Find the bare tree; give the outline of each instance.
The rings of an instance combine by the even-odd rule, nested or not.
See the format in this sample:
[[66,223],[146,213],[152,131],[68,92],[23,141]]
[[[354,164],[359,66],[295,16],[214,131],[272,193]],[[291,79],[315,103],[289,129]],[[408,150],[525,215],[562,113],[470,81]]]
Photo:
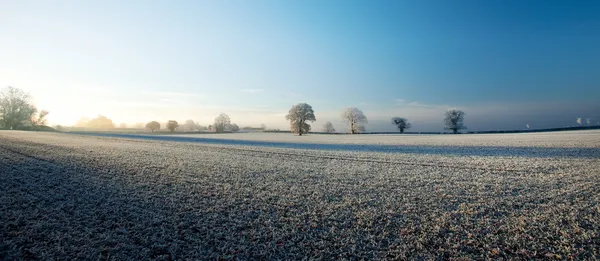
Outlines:
[[290,120],[290,126],[292,133],[297,133],[300,137],[304,133],[308,133],[311,127],[306,121],[312,122],[316,121],[313,109],[309,104],[305,103],[300,103],[293,106],[289,111],[288,115],[286,115],[286,120]]
[[240,129],[238,125],[234,123],[232,125],[231,123],[229,130],[230,128],[230,131],[234,132],[238,132]]
[[465,114],[463,111],[455,109],[449,109],[449,110],[445,112],[445,128],[453,131],[454,134],[458,133],[458,130],[467,128],[464,124],[464,118]]
[[368,122],[367,118],[360,109],[354,108],[347,108],[342,112],[341,117],[343,121],[349,124],[350,130],[352,134],[360,133],[361,131],[359,129],[360,127],[364,128],[364,124],[367,124]]
[[229,128],[229,126],[231,123],[230,117],[226,114],[225,113],[221,113],[220,115],[215,118],[214,124],[214,128],[218,133],[223,132],[227,129]]
[[10,86],[0,91],[0,128],[15,129],[19,129],[25,124],[32,123],[32,119],[34,119],[37,111],[36,107],[30,103],[30,96],[26,93],[19,89]]
[[179,126],[178,122],[174,120],[169,120],[167,124],[167,128],[172,132],[174,132],[176,128],[180,127]]
[[197,123],[190,119],[187,119],[183,125],[184,131],[194,131],[199,129],[199,125]]
[[159,122],[155,121],[151,121],[146,124],[146,128],[151,130],[151,132],[154,132],[155,130],[159,130],[161,125],[160,124]]
[[336,131],[333,125],[330,121],[327,121],[323,126],[323,131],[327,133],[334,133]]
[[405,129],[410,129],[412,126],[412,124],[408,122],[409,121],[405,118],[398,117],[394,117],[391,119],[391,123],[395,125],[399,129],[400,133],[403,133]]

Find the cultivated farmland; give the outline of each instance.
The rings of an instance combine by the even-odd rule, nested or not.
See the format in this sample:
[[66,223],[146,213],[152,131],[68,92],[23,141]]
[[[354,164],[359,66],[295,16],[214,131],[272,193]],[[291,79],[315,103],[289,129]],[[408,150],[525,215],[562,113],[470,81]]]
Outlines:
[[470,259],[599,259],[600,253],[600,131],[582,131],[547,133],[467,135],[318,135],[299,136],[266,133],[164,136],[104,134],[90,135],[1,131],[0,139],[0,259],[17,259],[186,260],[191,259],[212,260],[395,259],[446,259],[460,257]]

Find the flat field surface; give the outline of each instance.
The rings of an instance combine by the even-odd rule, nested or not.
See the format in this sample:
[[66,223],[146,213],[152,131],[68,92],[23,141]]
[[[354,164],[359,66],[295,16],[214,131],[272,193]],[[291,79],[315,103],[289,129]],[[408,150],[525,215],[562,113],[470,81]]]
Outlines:
[[259,133],[236,134],[168,135],[78,134],[0,131],[0,259],[68,259],[136,260],[143,259],[176,260],[216,260],[389,259],[571,259],[600,259],[600,131],[578,131],[547,133],[461,135],[294,135]]

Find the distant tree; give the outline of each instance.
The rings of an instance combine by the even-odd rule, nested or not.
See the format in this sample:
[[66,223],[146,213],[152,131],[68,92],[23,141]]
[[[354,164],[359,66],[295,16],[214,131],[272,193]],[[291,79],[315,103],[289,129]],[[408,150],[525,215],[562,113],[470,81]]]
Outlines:
[[155,130],[159,130],[161,125],[160,124],[159,122],[155,121],[151,121],[146,124],[146,128],[151,130],[151,132],[154,132]]
[[47,111],[43,111],[36,117],[37,109],[30,101],[30,96],[26,93],[19,89],[10,86],[0,91],[0,128],[13,129],[18,129],[25,125],[33,124],[35,120],[39,119],[42,120],[47,115]]
[[75,127],[85,128],[88,127],[88,123],[90,120],[90,119],[86,117],[84,117],[80,118],[75,124]]
[[336,131],[333,125],[330,121],[327,121],[323,126],[323,131],[327,133],[334,133]]
[[207,129],[210,131],[214,130],[213,129],[213,125],[208,125]]
[[187,119],[183,125],[184,130],[187,131],[194,131],[198,130],[199,125],[197,123],[190,119]]
[[240,129],[238,125],[234,123],[232,125],[231,123],[229,130],[230,128],[230,131],[234,132],[238,132]]
[[180,127],[179,126],[178,122],[174,120],[169,120],[167,124],[167,128],[172,132],[174,132],[176,128]]
[[458,133],[458,130],[467,128],[464,124],[464,118],[465,114],[463,111],[455,109],[449,109],[449,110],[445,112],[445,128],[453,131],[454,134]]
[[399,129],[400,133],[403,133],[405,129],[410,129],[412,126],[412,124],[408,122],[408,120],[404,118],[398,117],[394,117],[391,119],[391,123],[395,125]]
[[147,124],[141,123],[136,123],[134,126],[135,129],[143,129],[146,125]]
[[578,117],[576,122],[580,125],[582,124],[583,119],[580,117]]
[[119,128],[123,129],[127,128],[127,124],[125,123],[120,123],[119,126]]
[[219,133],[223,132],[228,129],[231,123],[231,121],[230,117],[226,114],[225,113],[221,113],[220,115],[215,118],[214,125],[215,130]]
[[354,108],[347,108],[342,112],[341,117],[344,122],[348,123],[350,128],[351,134],[361,133],[360,132],[359,128],[364,128],[364,124],[367,124],[368,122],[367,118],[360,109]]
[[265,124],[261,124],[260,127],[263,131],[267,129],[267,126]]
[[86,127],[90,128],[99,129],[110,129],[115,127],[115,126],[112,120],[104,116],[100,115],[96,118],[92,119],[91,120],[87,122]]
[[293,106],[289,111],[288,115],[286,115],[286,120],[290,120],[290,126],[292,133],[297,133],[300,137],[304,133],[308,133],[311,127],[306,121],[312,122],[316,121],[313,109],[309,104],[305,103],[300,103]]

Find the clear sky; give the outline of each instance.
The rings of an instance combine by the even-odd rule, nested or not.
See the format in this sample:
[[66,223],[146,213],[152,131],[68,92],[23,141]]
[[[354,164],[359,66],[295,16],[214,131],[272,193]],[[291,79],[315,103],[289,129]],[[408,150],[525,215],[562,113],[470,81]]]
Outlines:
[[31,93],[39,107],[50,111],[49,121],[53,124],[72,125],[82,116],[105,115],[119,123],[194,119],[204,125],[210,125],[219,112],[225,112],[240,126],[265,124],[269,127],[287,129],[284,116],[294,103],[307,102],[313,106],[317,119],[313,129],[319,130],[326,120],[332,121],[338,130],[343,130],[338,115],[345,107],[359,107],[370,120],[367,131],[390,131],[395,129],[388,121],[393,116],[406,117],[413,123],[413,131],[437,131],[443,129],[443,112],[454,106],[467,112],[465,124],[472,130],[536,128],[575,126],[576,117],[591,118],[594,123],[600,121],[600,1],[407,1],[108,1],[50,1],[0,0],[0,87],[14,86]]

